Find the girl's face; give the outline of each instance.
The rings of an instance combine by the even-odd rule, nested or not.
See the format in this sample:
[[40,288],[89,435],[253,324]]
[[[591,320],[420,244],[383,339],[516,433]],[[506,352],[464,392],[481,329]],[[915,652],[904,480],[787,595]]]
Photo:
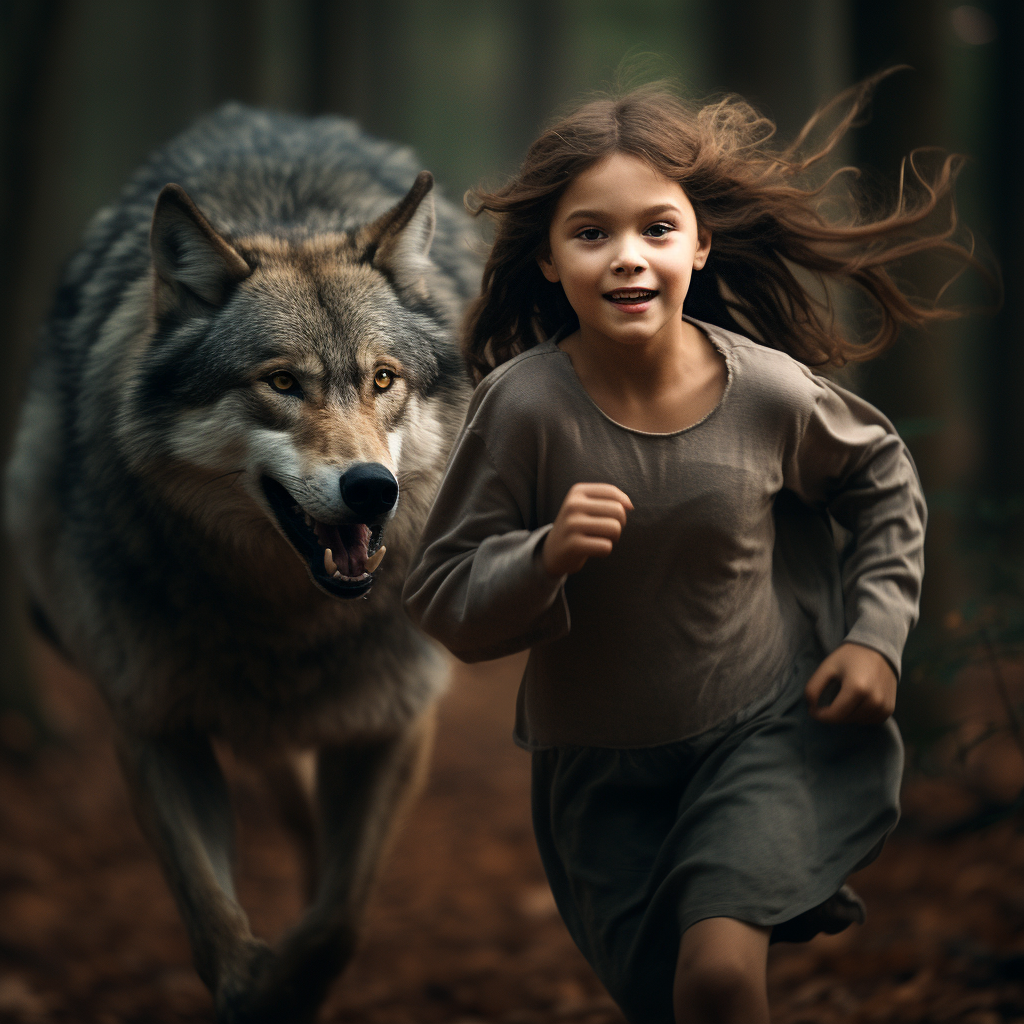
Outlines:
[[579,318],[582,340],[604,340],[630,345],[669,340],[682,335],[682,308],[693,269],[704,266],[710,249],[710,235],[699,230],[693,208],[680,186],[652,169],[645,161],[630,155],[615,152],[580,174],[569,186],[556,207],[549,230],[550,254],[539,263],[546,280],[561,283],[569,302]]

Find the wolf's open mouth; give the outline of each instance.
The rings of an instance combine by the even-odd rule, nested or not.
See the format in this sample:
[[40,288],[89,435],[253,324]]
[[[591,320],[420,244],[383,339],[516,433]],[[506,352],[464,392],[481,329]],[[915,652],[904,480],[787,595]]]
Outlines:
[[[373,557],[380,549],[383,527],[359,523],[335,525],[319,522],[303,510],[286,489],[269,477],[263,477],[262,484],[269,504],[286,535],[299,554],[306,559],[315,581],[331,594],[342,597],[358,597],[366,593],[372,585],[378,560]],[[328,558],[334,566],[328,569]]]

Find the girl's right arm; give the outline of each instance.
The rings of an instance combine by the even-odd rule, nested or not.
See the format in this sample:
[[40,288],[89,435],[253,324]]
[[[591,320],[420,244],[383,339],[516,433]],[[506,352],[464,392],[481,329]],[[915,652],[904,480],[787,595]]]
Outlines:
[[568,492],[553,523],[530,530],[527,525],[534,481],[505,480],[497,471],[483,439],[468,426],[460,437],[427,520],[419,550],[403,593],[407,612],[420,627],[464,661],[476,661],[502,656],[563,635],[569,628],[568,610],[562,588],[567,574],[577,572],[589,558],[608,555],[624,526],[631,501],[619,488],[607,483],[576,483]]
[[403,592],[406,610],[416,624],[464,661],[478,661],[509,654],[566,634],[570,625],[563,591],[564,575],[551,575],[543,564],[541,548],[553,524],[528,529],[536,481],[505,480],[499,474],[481,436],[468,426],[459,438],[427,520],[419,548]]
[[609,483],[576,483],[567,493],[550,532],[542,542],[542,561],[548,573],[553,576],[575,573],[580,570],[589,558],[607,556],[620,536],[626,521],[627,511],[633,508],[631,501],[621,489]]

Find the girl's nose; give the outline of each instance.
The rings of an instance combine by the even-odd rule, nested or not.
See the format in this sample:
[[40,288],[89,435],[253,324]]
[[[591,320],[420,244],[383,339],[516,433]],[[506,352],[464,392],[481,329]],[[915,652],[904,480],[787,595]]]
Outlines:
[[641,272],[646,269],[646,262],[635,250],[632,245],[624,245],[614,259],[612,265],[613,274],[622,275],[627,275]]

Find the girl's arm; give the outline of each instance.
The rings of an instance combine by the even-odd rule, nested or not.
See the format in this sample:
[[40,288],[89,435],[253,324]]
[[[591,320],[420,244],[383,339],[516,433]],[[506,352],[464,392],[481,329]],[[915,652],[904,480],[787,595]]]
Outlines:
[[562,636],[569,628],[568,611],[562,589],[565,577],[547,573],[540,556],[543,542],[552,527],[527,528],[532,499],[527,481],[505,481],[496,469],[482,437],[467,427],[457,442],[426,523],[418,552],[403,592],[406,610],[416,624],[464,661],[479,661],[523,650],[537,642]]
[[824,506],[853,537],[844,554],[842,572],[846,627],[845,642],[825,659],[808,684],[806,693],[814,715],[824,721],[880,722],[892,712],[903,647],[917,616],[923,569],[923,547],[926,511],[920,484],[909,452],[886,418],[866,402],[821,378],[814,378],[821,391],[786,470],[786,485],[811,505]]
[[605,557],[611,553],[614,544],[619,538],[626,521],[626,513],[634,507],[627,495],[616,486],[605,483],[576,483],[567,493],[549,533],[542,541],[542,561],[547,572],[556,577],[578,572],[591,557]]
[[846,641],[824,660],[806,684],[805,693],[812,717],[824,722],[843,722],[861,724],[879,724],[891,716],[895,708],[897,684],[896,674],[887,660],[874,649]]
[[618,488],[606,483],[580,483],[571,487],[553,523],[531,530],[524,526],[532,500],[525,481],[505,481],[497,471],[481,437],[467,428],[458,442],[427,521],[419,551],[403,593],[408,614],[428,633],[464,661],[477,661],[512,653],[565,634],[570,625],[562,587],[567,574],[578,571],[589,558],[607,555],[620,534],[631,502]]

